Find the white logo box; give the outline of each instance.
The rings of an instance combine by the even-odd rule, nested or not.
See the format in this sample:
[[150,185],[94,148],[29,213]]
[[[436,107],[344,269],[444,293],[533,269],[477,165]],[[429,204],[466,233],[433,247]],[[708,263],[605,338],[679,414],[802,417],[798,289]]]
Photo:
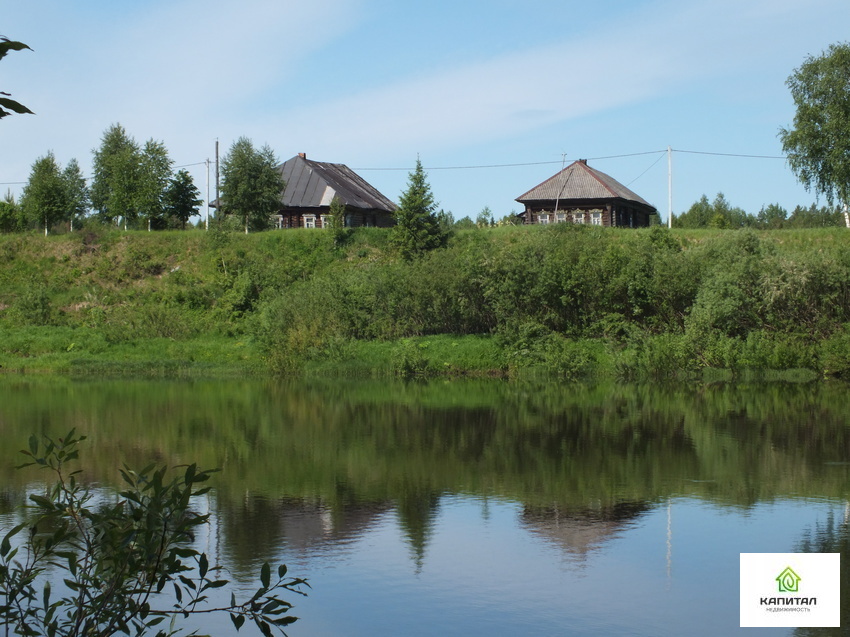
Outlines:
[[840,627],[840,553],[740,553],[740,627]]

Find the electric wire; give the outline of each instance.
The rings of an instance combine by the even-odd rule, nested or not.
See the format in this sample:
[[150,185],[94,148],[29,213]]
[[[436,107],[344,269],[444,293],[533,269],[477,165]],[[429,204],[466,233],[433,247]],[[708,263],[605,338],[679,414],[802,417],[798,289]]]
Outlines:
[[[545,161],[496,164],[459,165],[425,167],[424,170],[429,171],[489,169],[524,167],[560,164],[561,160],[549,160]],[[789,156],[783,156],[731,153],[691,150],[685,149],[671,149],[671,153],[677,153],[736,158],[780,160],[788,160]],[[632,153],[591,157],[587,158],[588,161],[598,161],[658,154],[662,155],[668,153],[666,149]],[[410,167],[356,167],[354,171],[411,171]],[[191,163],[174,166],[176,169],[205,165],[207,160]],[[11,182],[0,182],[0,186],[25,185],[27,181],[13,181]],[[636,178],[630,184],[640,178],[646,171]],[[656,164],[652,164],[648,170]],[[660,161],[661,157],[656,162]]]

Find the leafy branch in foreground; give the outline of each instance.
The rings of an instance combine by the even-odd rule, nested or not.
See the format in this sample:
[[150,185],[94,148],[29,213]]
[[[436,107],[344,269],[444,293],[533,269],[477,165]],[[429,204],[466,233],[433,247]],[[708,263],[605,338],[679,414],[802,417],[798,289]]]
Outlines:
[[[209,522],[209,515],[191,510],[192,499],[208,492],[210,487],[197,488],[213,473],[194,464],[182,467],[183,473],[168,479],[168,468],[151,465],[138,472],[125,467],[120,471],[126,486],[119,493],[87,487],[76,480],[81,470],[69,470],[68,463],[78,460],[78,445],[86,438],[72,431],[60,439],[30,437],[28,450],[21,451],[31,460],[18,467],[38,466],[54,473],[55,482],[44,495],[30,495],[35,512],[31,519],[11,529],[0,542],[0,619],[7,635],[88,636],[103,637],[116,634],[170,636],[180,634],[186,627],[177,627],[178,620],[202,614],[227,613],[237,631],[249,620],[266,637],[297,620],[289,613],[293,606],[278,596],[285,591],[305,596],[300,587],[309,586],[305,579],[287,577],[286,565],[279,565],[275,580],[268,562],[261,567],[260,585],[249,599],[240,602],[231,592],[229,604],[214,605],[209,595],[230,583],[218,577],[222,567],[210,564],[207,555],[191,547],[196,530]],[[63,591],[57,600],[53,596],[53,586]]]
[[[21,114],[33,114],[31,110],[19,102],[12,100],[9,93],[0,91],[0,119],[14,113]],[[0,60],[11,51],[31,50],[29,46],[21,42],[8,40],[5,36],[0,36]]]

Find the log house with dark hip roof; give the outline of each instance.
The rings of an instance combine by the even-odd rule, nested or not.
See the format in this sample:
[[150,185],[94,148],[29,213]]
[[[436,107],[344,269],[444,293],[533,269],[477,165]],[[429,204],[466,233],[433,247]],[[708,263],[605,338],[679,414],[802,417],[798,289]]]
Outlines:
[[588,166],[586,160],[577,160],[552,177],[515,199],[525,206],[525,210],[518,214],[524,224],[542,224],[567,222],[614,227],[644,227],[650,225],[650,217],[657,212],[655,208],[635,193],[608,175]]
[[394,225],[396,205],[344,164],[309,161],[304,153],[300,153],[278,167],[286,185],[281,197],[281,211],[273,218],[277,228],[324,228],[329,219],[330,203],[337,197],[345,207],[345,227],[375,226],[386,227]]

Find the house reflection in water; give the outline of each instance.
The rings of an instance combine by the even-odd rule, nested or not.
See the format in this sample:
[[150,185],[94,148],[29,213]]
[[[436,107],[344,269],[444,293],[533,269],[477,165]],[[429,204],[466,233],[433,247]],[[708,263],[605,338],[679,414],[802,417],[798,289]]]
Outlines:
[[622,502],[597,508],[574,508],[558,506],[540,507],[525,506],[520,516],[520,523],[534,535],[554,544],[569,555],[582,560],[591,552],[599,549],[608,541],[615,538],[632,525],[644,514],[649,512],[651,507],[648,502]]
[[238,503],[222,503],[221,528],[223,544],[222,552],[238,571],[249,574],[256,570],[256,555],[276,555],[282,551],[291,555],[295,564],[317,555],[339,550],[363,537],[394,507],[389,503],[341,504],[331,507],[316,498],[277,498],[248,494]]

